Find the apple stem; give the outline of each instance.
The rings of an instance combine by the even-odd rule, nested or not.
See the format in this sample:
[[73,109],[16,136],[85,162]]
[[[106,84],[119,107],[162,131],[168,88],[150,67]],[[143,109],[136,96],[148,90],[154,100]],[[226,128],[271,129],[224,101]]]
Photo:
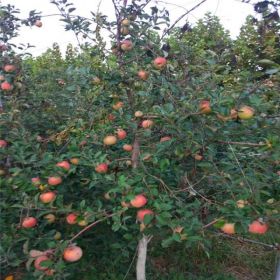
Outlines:
[[152,238],[152,236],[149,236],[143,235],[143,237],[139,240],[138,245],[138,255],[136,269],[136,279],[139,280],[146,280],[145,268],[146,262],[147,252],[147,248],[148,244]]

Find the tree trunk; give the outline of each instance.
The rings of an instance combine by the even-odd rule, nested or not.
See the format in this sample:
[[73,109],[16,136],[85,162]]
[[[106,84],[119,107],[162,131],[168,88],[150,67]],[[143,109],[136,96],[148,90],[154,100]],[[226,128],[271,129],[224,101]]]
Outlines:
[[145,269],[147,253],[147,246],[151,238],[151,237],[143,235],[142,239],[138,241],[138,255],[136,269],[136,275],[137,275],[136,279],[139,280],[146,280]]

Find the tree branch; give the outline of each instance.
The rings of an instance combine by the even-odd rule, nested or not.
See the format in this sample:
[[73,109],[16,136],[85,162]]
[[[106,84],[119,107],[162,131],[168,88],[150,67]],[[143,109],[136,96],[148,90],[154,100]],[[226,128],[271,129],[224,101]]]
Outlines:
[[185,13],[180,16],[162,35],[160,40],[162,40],[165,36],[166,35],[175,27],[175,25],[187,15],[191,12],[197,8],[205,2],[208,0],[203,0],[200,2],[192,8]]

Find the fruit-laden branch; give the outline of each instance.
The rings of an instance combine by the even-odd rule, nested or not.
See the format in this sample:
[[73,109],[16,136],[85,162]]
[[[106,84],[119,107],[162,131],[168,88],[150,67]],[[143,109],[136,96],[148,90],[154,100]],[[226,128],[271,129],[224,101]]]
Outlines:
[[175,27],[178,22],[184,18],[184,17],[197,8],[205,2],[208,0],[203,0],[200,2],[192,8],[185,13],[180,16],[167,30],[166,29],[162,36],[160,40],[162,40],[165,36],[166,35]]
[[243,142],[227,141],[216,141],[219,143],[224,144],[228,144],[245,146],[260,147],[268,145],[265,143],[259,143]]
[[268,244],[255,240],[253,240],[241,237],[235,237],[231,235],[223,233],[215,233],[219,236],[220,236],[236,240],[240,242],[247,242],[264,246],[274,250],[280,251],[280,245],[276,243],[277,244]]
[[87,226],[79,232],[72,238],[70,239],[69,243],[71,243],[76,239],[82,234],[97,224],[107,219],[116,215],[118,215],[122,213],[124,211],[120,211],[122,212],[119,212],[107,215],[103,218],[92,223]]

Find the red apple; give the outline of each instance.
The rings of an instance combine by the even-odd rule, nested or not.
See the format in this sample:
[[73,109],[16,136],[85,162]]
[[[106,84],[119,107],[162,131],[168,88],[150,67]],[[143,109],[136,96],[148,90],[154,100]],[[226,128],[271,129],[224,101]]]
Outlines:
[[149,76],[149,73],[143,70],[140,70],[138,73],[138,77],[142,80],[147,80]]
[[154,215],[154,212],[152,210],[148,209],[140,209],[142,210],[138,210],[137,215],[137,220],[141,222],[145,221],[144,220],[145,215]]
[[0,140],[0,148],[5,148],[7,146],[7,142],[4,140]]
[[125,139],[127,135],[126,131],[122,129],[118,129],[117,132],[117,136],[119,140],[121,140]]
[[143,128],[151,128],[153,125],[154,124],[152,120],[144,120],[141,125],[142,125]]
[[40,20],[36,20],[34,24],[36,26],[40,28],[41,28],[43,24],[42,23]]
[[98,173],[107,173],[108,169],[108,164],[104,163],[102,163],[100,164],[95,167],[95,171]]
[[55,165],[62,168],[66,170],[69,170],[71,167],[68,161],[63,161],[59,162]]
[[165,68],[165,67],[167,63],[167,62],[166,58],[162,57],[157,57],[153,62],[153,64],[155,68],[160,70],[164,68]]
[[202,100],[201,102],[200,100],[199,106],[200,112],[204,114],[207,114],[211,112],[211,108],[210,101],[206,100]]
[[40,183],[40,178],[38,177],[33,177],[35,178],[31,178],[32,183],[37,186],[40,185],[41,181]]
[[113,145],[117,143],[117,137],[110,135],[108,136],[106,136],[103,140],[104,145],[111,146],[109,145]]
[[52,176],[54,177],[49,177],[48,180],[48,184],[54,186],[58,185],[62,183],[62,178],[58,176]]
[[16,70],[16,66],[14,65],[9,64],[4,66],[4,71],[7,72],[12,72]]
[[130,203],[133,207],[137,208],[144,207],[142,206],[146,205],[147,201],[147,199],[144,195],[140,194],[141,195],[137,195],[134,197],[135,198],[131,200]]
[[9,82],[5,81],[6,82],[1,83],[1,89],[4,91],[11,91],[13,87],[12,86]]
[[67,215],[66,219],[67,223],[72,225],[77,223],[77,217],[78,217],[75,213],[71,213]]
[[80,247],[76,246],[71,246],[67,248],[66,248],[63,253],[63,257],[65,261],[69,262],[73,262],[77,261],[82,257],[83,253],[82,249]]
[[133,150],[133,146],[129,144],[124,144],[123,146],[123,150],[129,152],[131,152]]
[[23,219],[22,223],[22,227],[25,228],[31,228],[35,227],[37,223],[37,219],[33,217],[27,217]]
[[266,223],[262,223],[257,220],[255,221],[253,221],[249,226],[248,230],[250,233],[259,234],[264,234],[266,233],[268,229],[268,225]]
[[121,49],[124,51],[128,51],[132,50],[133,46],[133,43],[129,40],[125,40],[121,42]]
[[222,231],[227,234],[234,234],[235,232],[235,224],[233,223],[225,223],[221,229],[221,231]]
[[42,203],[49,203],[55,200],[56,196],[56,193],[51,191],[43,193],[39,196],[39,197]]
[[50,260],[47,256],[43,255],[44,256],[40,256],[37,258],[36,259],[34,263],[35,268],[40,271],[43,271],[48,270],[48,267],[41,265],[41,262]]
[[250,119],[252,118],[255,112],[255,111],[252,107],[246,106],[242,106],[238,111],[238,115],[239,119],[245,120]]

